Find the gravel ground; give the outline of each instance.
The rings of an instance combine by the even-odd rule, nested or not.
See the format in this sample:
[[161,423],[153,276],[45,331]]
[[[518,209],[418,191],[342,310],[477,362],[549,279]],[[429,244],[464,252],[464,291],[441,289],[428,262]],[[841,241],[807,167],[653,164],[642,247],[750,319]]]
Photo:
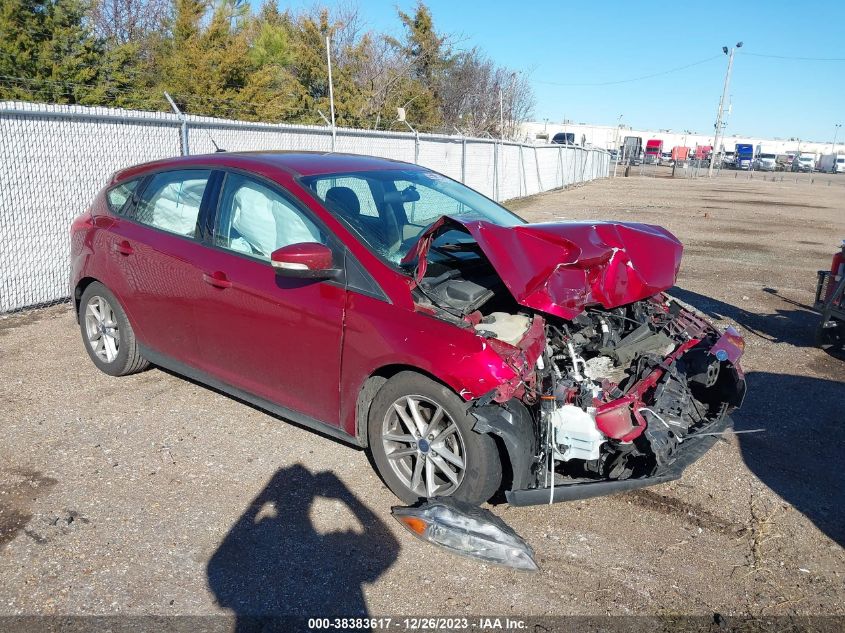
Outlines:
[[478,615],[611,614],[845,614],[845,481],[841,448],[845,442],[845,360],[811,346],[816,319],[809,309],[817,269],[826,267],[845,229],[843,178],[774,182],[725,174],[714,181],[640,177],[616,178],[511,204],[532,221],[603,218],[664,224],[687,246],[676,293],[724,325],[735,324],[747,336],[748,399],[735,417],[737,429],[766,428],[764,433],[731,436],[720,442],[679,481],[645,490],[592,500],[531,508],[493,508],[536,549],[540,573],[520,573],[453,556],[414,539],[389,516],[395,499],[372,471],[365,453],[297,427],[212,390],[157,369],[119,380],[97,372],[83,351],[76,323],[66,305],[0,318],[0,595],[0,614],[197,614],[324,613],[328,604],[338,613]]

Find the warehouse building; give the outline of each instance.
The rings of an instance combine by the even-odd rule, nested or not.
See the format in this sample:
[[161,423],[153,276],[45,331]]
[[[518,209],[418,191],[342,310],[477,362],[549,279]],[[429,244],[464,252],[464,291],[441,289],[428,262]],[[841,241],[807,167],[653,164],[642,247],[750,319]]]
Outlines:
[[[640,136],[644,147],[648,139],[660,139],[667,150],[675,146],[694,147],[698,145],[713,145],[714,137],[712,133],[685,132],[666,129],[658,130],[636,129],[623,125],[618,127],[614,126],[591,125],[582,123],[541,121],[523,123],[522,132],[528,142],[545,143],[550,142],[554,135],[561,132],[574,134],[575,143],[606,149],[619,148],[625,136]],[[794,139],[787,139],[755,137],[728,134],[722,138],[721,144],[726,151],[733,151],[735,144],[750,144],[755,146],[762,144],[778,153],[784,153],[793,151],[811,153],[818,155],[833,153],[833,144],[829,142],[817,142]],[[845,150],[845,143],[839,142],[837,146],[840,152]]]

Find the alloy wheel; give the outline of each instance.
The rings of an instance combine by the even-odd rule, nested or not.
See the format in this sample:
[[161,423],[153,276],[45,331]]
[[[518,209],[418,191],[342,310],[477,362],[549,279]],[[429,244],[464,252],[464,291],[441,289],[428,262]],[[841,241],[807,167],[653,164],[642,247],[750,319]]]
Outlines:
[[118,322],[113,308],[105,298],[95,295],[90,298],[86,304],[84,313],[86,333],[89,346],[96,356],[105,363],[112,363],[117,357],[119,350],[120,342]]
[[466,472],[466,451],[460,429],[443,407],[431,399],[418,395],[408,395],[397,399],[388,410],[383,421],[381,437],[385,453],[392,469],[404,486],[420,497],[432,497],[452,494],[460,485]]

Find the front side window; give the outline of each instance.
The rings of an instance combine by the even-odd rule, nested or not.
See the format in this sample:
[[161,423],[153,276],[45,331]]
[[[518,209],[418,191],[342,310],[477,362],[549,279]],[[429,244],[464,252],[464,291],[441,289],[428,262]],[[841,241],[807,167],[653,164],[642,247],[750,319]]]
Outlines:
[[326,243],[326,237],[310,219],[279,192],[251,178],[239,174],[229,173],[226,177],[216,222],[214,240],[218,246],[269,261],[272,252],[282,247],[297,243],[312,242]]
[[146,225],[182,236],[195,237],[197,222],[203,197],[211,172],[207,170],[180,170],[155,174],[145,189],[143,197],[133,215],[133,219]]

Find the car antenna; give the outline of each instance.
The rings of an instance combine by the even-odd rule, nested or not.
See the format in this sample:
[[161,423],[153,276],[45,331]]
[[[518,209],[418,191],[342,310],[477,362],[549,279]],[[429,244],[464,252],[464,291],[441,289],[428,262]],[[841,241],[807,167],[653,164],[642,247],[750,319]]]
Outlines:
[[218,146],[208,130],[204,128],[203,128],[209,138],[209,139],[215,150],[215,153],[222,153],[227,151],[223,149],[222,149]]

